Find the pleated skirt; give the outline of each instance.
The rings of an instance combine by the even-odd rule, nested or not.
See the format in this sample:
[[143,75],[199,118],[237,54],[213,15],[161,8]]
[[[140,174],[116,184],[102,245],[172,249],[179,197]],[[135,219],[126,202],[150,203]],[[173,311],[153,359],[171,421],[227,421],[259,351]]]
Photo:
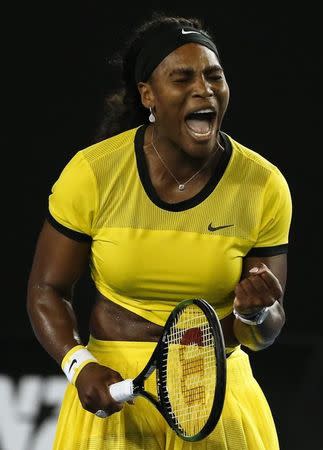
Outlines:
[[[185,441],[177,436],[154,406],[146,398],[136,397],[134,405],[124,404],[122,411],[114,414],[105,419],[101,419],[83,409],[74,386],[68,383],[59,414],[53,450],[220,450],[280,450],[274,422],[267,400],[253,375],[248,356],[241,348],[237,348],[227,359],[227,383],[225,401],[221,417],[215,429],[206,439],[193,443]],[[125,378],[134,378],[144,367],[155,347],[155,343],[141,342],[100,341],[90,337],[87,347],[100,363],[117,371]],[[156,392],[156,381],[154,373],[146,381],[146,389],[151,392]]]

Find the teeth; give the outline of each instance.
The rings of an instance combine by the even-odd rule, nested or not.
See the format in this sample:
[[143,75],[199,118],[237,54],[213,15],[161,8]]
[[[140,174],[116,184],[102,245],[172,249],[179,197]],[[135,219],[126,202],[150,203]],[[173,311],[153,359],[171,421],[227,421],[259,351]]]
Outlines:
[[204,109],[196,111],[193,112],[195,113],[213,113],[213,110],[209,108],[210,109]]
[[210,131],[205,132],[207,133],[203,133],[193,132],[193,134],[199,137],[202,136],[206,136],[210,134]]

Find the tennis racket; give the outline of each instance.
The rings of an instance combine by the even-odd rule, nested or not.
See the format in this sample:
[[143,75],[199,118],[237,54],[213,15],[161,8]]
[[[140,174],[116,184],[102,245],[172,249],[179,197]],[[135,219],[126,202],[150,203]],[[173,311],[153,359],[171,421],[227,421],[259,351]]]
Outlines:
[[[205,299],[188,299],[180,302],[171,313],[164,327],[163,332],[152,355],[142,372],[135,379],[129,379],[110,385],[110,393],[114,400],[121,402],[127,401],[139,396],[146,398],[155,406],[170,426],[183,440],[196,442],[203,439],[210,434],[215,427],[221,415],[225,396],[226,378],[226,361],[224,341],[222,331],[219,320],[214,310]],[[156,376],[158,396],[145,390],[145,382],[154,371]]]

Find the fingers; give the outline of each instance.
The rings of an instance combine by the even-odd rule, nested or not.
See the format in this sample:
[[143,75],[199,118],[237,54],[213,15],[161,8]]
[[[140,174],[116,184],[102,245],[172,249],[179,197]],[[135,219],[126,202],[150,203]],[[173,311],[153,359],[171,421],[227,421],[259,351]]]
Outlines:
[[102,384],[97,383],[97,384],[89,386],[82,391],[80,398],[83,408],[90,412],[94,414],[99,410],[105,411],[108,416],[119,411],[123,408],[123,404],[114,401],[108,392],[108,388],[106,383]]
[[258,275],[264,282],[268,289],[268,293],[271,294],[274,299],[274,301],[279,299],[283,295],[283,291],[280,283],[278,279],[268,267],[263,263],[261,263],[260,267],[256,267],[250,270],[251,275],[250,280],[254,282],[259,281]]
[[[100,418],[104,419],[108,417],[110,417],[108,416],[114,413],[112,412],[110,406],[109,408],[104,410],[100,409],[95,412],[95,415]],[[134,405],[134,400],[129,400],[125,403],[127,403],[130,405]],[[114,412],[117,412],[123,408],[123,404],[122,403],[114,402],[117,403],[119,406],[120,404],[120,409]]]
[[236,297],[234,301],[234,306],[237,311],[248,313],[267,306],[271,306],[275,301],[281,297],[283,293],[282,288],[277,278],[263,262],[259,267],[254,267],[249,271],[250,275],[242,280],[236,287],[235,291]]
[[114,401],[109,392],[108,385],[124,380],[119,373],[99,364],[93,364],[92,367],[85,366],[85,368],[81,371],[77,380],[76,385],[78,392],[79,398],[84,409],[96,415],[101,418],[104,418],[119,411],[124,407],[123,403]]

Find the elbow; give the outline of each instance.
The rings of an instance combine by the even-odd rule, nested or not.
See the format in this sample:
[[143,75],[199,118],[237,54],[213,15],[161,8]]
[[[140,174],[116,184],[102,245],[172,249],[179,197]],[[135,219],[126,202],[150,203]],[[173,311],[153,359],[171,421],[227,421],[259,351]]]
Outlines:
[[274,339],[257,341],[256,340],[252,342],[248,342],[247,346],[249,350],[256,352],[258,352],[265,349],[269,347],[275,342],[276,338],[272,338]]
[[27,290],[26,307],[28,315],[31,316],[37,306],[41,303],[46,299],[46,295],[44,295],[46,288],[43,286],[37,283],[32,284],[30,283],[29,282]]
[[55,297],[55,291],[51,285],[40,283],[29,283],[27,291],[26,307],[28,316],[31,319],[37,315],[42,311],[47,310],[50,306],[53,296]]
[[279,324],[276,321],[276,328],[269,330],[266,334],[266,332],[260,333],[262,332],[253,332],[253,339],[248,340],[247,347],[251,350],[256,352],[257,351],[263,350],[273,345],[277,338],[280,334],[283,327],[285,323],[285,314],[283,314],[280,319]]
[[242,345],[255,352],[263,350],[273,345],[280,333],[285,323],[285,314],[282,308],[280,310],[266,319],[265,322],[259,325],[250,325],[244,324],[237,320],[235,321],[234,326],[235,335],[240,343]]

